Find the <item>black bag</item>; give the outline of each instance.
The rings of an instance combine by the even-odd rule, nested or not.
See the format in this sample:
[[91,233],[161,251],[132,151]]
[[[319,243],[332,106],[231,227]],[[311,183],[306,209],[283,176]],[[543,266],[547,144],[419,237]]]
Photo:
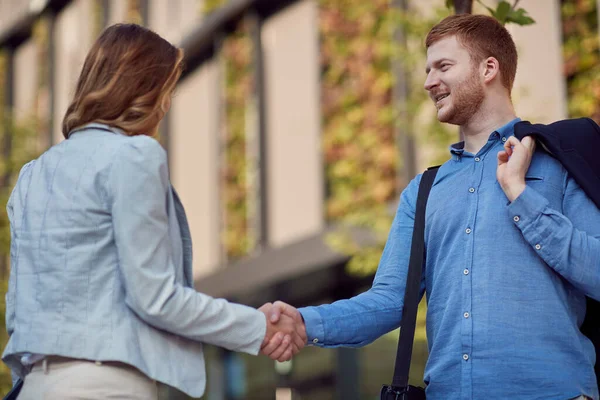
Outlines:
[[[529,135],[535,138],[542,147],[559,161],[588,196],[600,210],[600,152],[600,127],[592,120],[588,118],[579,118],[558,121],[548,125],[538,124],[532,124],[527,121],[521,121],[515,125],[515,136],[520,140]],[[580,331],[589,338],[594,345],[596,353],[596,360],[595,371],[598,384],[600,387],[600,303],[587,297],[587,308],[585,318]]]
[[426,400],[424,388],[408,385],[409,373],[414,337],[419,299],[419,292],[425,254],[424,248],[425,214],[427,199],[439,167],[439,166],[429,168],[423,175],[419,187],[412,240],[410,258],[405,292],[400,334],[392,384],[383,386],[380,395],[380,400]]

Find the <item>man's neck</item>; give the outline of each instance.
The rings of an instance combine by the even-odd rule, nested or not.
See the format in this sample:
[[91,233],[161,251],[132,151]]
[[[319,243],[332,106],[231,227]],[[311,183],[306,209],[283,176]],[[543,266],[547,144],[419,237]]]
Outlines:
[[491,133],[495,130],[501,127],[516,118],[514,109],[510,103],[500,106],[486,107],[484,103],[479,111],[464,125],[459,126],[461,135],[464,139],[466,151],[474,154],[478,153],[487,142]]

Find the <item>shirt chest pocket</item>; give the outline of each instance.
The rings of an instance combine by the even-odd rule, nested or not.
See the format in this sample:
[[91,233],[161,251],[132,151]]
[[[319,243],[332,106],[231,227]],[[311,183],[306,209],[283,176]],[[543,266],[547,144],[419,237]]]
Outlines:
[[555,179],[551,179],[545,175],[533,173],[528,173],[525,178],[525,182],[527,186],[533,189],[547,199],[550,203],[550,207],[558,211],[562,211],[562,204],[563,192],[559,182]]
[[528,174],[525,178],[526,184],[528,184],[534,182],[542,182],[544,181],[544,177],[540,175],[532,175]]

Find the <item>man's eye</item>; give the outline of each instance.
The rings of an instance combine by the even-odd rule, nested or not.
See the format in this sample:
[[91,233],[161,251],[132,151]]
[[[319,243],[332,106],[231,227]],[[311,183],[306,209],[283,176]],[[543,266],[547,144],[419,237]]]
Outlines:
[[440,69],[443,71],[447,71],[450,67],[450,64],[443,64]]

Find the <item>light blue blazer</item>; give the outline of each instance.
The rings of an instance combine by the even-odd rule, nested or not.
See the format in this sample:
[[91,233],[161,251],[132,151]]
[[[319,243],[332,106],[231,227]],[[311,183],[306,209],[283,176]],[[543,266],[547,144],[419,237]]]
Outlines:
[[6,324],[10,338],[2,358],[18,376],[24,377],[30,369],[21,364],[21,355],[27,353],[106,361],[120,361],[134,366],[151,378],[175,387],[197,398],[203,394],[206,380],[202,343],[209,343],[232,350],[258,354],[266,329],[266,320],[261,312],[249,307],[210,297],[193,290],[191,238],[183,207],[170,183],[166,153],[157,141],[147,136],[126,136],[120,130],[99,124],[89,124],[23,167],[7,206],[11,227],[11,267],[8,292],[6,296]]

